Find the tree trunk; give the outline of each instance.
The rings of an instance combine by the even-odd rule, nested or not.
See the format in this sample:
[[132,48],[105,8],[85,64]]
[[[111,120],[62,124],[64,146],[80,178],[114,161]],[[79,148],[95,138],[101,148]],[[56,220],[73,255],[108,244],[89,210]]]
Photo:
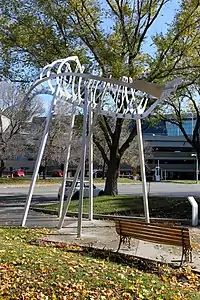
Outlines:
[[5,164],[3,159],[1,159],[0,170],[0,177],[2,177],[3,176],[3,172],[5,168]]
[[104,159],[102,170],[102,179],[105,179],[105,168],[106,164]]
[[43,179],[45,180],[46,179],[47,171],[47,166],[45,164],[43,171]]
[[112,157],[111,155],[111,159],[108,164],[108,167],[106,175],[105,192],[106,195],[118,195],[117,179],[118,179],[119,172],[119,168],[120,160],[115,157]]

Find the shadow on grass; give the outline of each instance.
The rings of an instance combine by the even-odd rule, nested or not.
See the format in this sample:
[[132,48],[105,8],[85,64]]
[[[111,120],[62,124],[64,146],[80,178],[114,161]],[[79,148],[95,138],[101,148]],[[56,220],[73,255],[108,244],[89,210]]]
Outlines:
[[171,267],[169,268],[175,271],[180,268],[180,266],[170,263],[163,262],[159,262],[149,259],[131,255],[129,255],[110,250],[94,248],[89,246],[80,246],[76,244],[68,244],[51,242],[38,240],[34,240],[29,242],[29,244],[38,246],[43,247],[50,247],[57,248],[67,253],[72,253],[94,259],[101,259],[118,264],[131,267],[131,268],[135,268],[141,271],[154,274],[161,276],[166,272],[166,267]]

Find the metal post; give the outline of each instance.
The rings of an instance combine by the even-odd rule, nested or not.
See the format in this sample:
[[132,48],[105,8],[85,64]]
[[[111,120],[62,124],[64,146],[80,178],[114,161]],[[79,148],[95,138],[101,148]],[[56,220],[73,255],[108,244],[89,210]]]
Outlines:
[[73,129],[75,120],[76,106],[74,105],[72,109],[71,119],[70,124],[70,130],[68,138],[68,140],[67,155],[64,167],[64,170],[62,183],[60,197],[59,208],[58,213],[59,219],[61,219],[63,207],[65,194],[65,190],[67,177],[68,168],[70,155],[71,149],[72,139],[73,133]]
[[74,176],[74,178],[71,186],[69,192],[67,199],[63,206],[62,214],[58,224],[58,227],[59,229],[63,227],[64,221],[65,216],[67,211],[68,211],[69,206],[74,190],[78,177],[80,173],[81,167],[80,162],[79,165]]
[[[77,168],[76,173],[75,173],[73,181],[71,186],[69,192],[67,199],[63,207],[62,215],[60,220],[59,221],[58,227],[59,229],[63,227],[64,221],[65,216],[67,211],[68,211],[69,206],[74,190],[76,183],[82,167],[81,162],[79,162],[79,164]],[[86,144],[88,145],[90,140],[90,134],[87,138],[87,140]],[[93,130],[94,126],[94,122],[93,120],[93,124],[91,128],[91,133]]]
[[[58,227],[59,229],[63,227],[65,216],[68,210],[69,205],[72,197],[75,185],[82,167],[81,163],[80,162],[79,164],[76,171],[72,185],[71,185],[67,199],[63,207],[63,210],[61,219],[59,220]],[[105,89],[102,95],[100,102],[99,102],[97,107],[95,110],[95,118],[93,118],[89,133],[87,137],[86,143],[87,147],[89,145],[91,136],[94,130],[94,126],[95,126],[98,115],[102,104],[102,100],[105,93],[106,89]]]
[[189,195],[188,200],[190,203],[192,207],[192,226],[198,226],[198,205],[195,199],[193,198],[195,197],[190,196]]
[[[93,219],[93,134],[91,134],[91,137],[89,145],[89,211],[88,216],[90,221],[94,220]],[[93,121],[93,113],[91,109],[89,112],[89,131],[91,130],[91,126]]]
[[46,120],[45,128],[43,134],[39,150],[35,166],[34,171],[32,177],[31,184],[29,189],[27,198],[24,211],[22,222],[22,226],[24,227],[26,223],[27,218],[31,202],[34,189],[36,182],[39,169],[43,155],[49,132],[50,124],[55,107],[58,95],[58,90],[59,92],[58,86],[57,86],[54,93],[53,97],[48,113]]
[[136,122],[138,139],[139,149],[140,166],[142,181],[143,197],[144,211],[145,215],[145,219],[146,223],[150,223],[149,213],[148,200],[148,196],[146,180],[145,164],[144,155],[143,142],[142,135],[141,120],[137,118]]
[[196,183],[198,183],[198,179],[199,169],[198,157],[196,154]]
[[193,113],[191,111],[192,117],[192,130],[191,134],[193,135],[194,124]]
[[[73,182],[70,188],[68,196],[66,201],[63,207],[62,217],[61,218],[59,222],[58,227],[59,229],[63,227],[65,216],[69,206],[76,182],[77,180],[82,167],[81,163],[80,162],[77,168],[76,172],[74,176]],[[91,136],[94,130],[94,125],[95,127],[97,117],[98,115],[99,109],[101,106],[101,102],[100,102],[96,111],[96,115],[95,120],[93,117],[93,122],[90,129],[89,133],[87,137],[86,145],[88,146],[89,145]]]
[[79,204],[78,218],[77,237],[79,238],[81,237],[82,229],[82,222],[83,206],[84,188],[85,168],[86,152],[86,148],[87,128],[87,124],[88,104],[88,89],[86,86],[85,91],[84,101],[83,120],[83,126],[82,139],[82,143],[81,156],[80,163],[82,167],[81,169],[80,182]]

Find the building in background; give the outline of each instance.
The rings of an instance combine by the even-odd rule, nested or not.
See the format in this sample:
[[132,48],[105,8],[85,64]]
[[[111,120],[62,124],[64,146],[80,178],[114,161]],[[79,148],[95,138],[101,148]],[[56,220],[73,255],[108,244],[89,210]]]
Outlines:
[[[196,178],[196,158],[191,155],[195,153],[190,144],[186,141],[179,128],[174,124],[168,122],[162,121],[143,131],[143,139],[153,148],[152,156],[148,161],[148,177],[152,177],[153,180],[157,180],[184,179],[192,180]],[[19,155],[15,160],[9,160],[5,162],[6,169],[5,174],[12,170],[22,169],[26,175],[32,174],[35,164],[35,160],[30,156]],[[192,135],[193,128],[196,120],[189,117],[184,120],[183,125],[188,135]],[[131,166],[122,164],[120,170],[120,174],[125,177],[133,175],[133,170]],[[62,166],[60,166],[53,164],[48,166],[48,175],[51,175],[56,170],[62,169]],[[69,168],[69,175],[73,176],[76,169],[76,167],[74,166]],[[32,122],[38,122],[38,118],[33,118]],[[31,127],[31,123],[26,125]]]
[[[150,127],[143,132],[144,140],[148,142],[153,149],[153,153],[152,158],[148,162],[150,171],[152,176],[156,177],[157,175],[161,180],[180,179],[185,179],[192,180],[196,178],[196,158],[191,155],[195,153],[190,144],[188,143],[177,125],[171,123],[166,121],[161,121],[163,122],[159,122],[154,126]],[[195,126],[195,119],[187,117],[183,122],[183,125],[188,135],[192,135],[194,124]]]

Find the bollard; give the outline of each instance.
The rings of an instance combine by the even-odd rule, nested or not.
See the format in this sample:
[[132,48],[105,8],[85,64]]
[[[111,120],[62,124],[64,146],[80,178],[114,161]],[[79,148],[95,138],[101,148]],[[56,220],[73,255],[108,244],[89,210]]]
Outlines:
[[189,196],[188,199],[188,200],[190,203],[192,207],[192,226],[198,226],[198,205],[196,201],[193,196]]

